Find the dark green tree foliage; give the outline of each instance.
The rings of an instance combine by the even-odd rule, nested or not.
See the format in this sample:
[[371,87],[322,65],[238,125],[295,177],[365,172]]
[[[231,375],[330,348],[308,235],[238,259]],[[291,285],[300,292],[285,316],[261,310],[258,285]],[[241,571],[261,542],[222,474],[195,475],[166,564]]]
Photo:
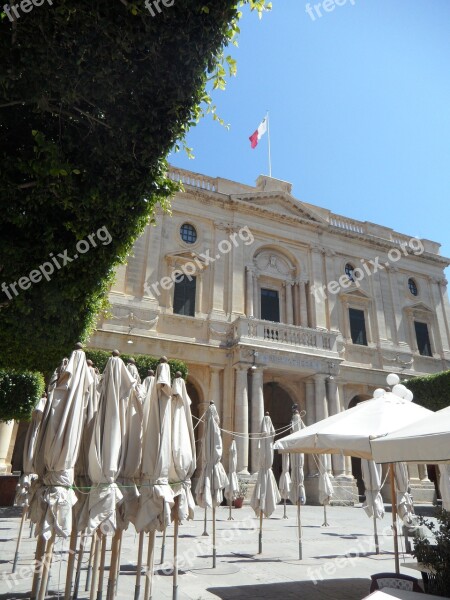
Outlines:
[[[134,359],[142,381],[147,375],[147,371],[152,368],[156,373],[156,368],[159,362],[159,358],[147,355],[131,354],[121,354],[120,356],[125,363],[130,358]],[[104,371],[107,361],[111,357],[111,353],[103,350],[87,349],[85,351],[87,359],[91,360],[101,373]],[[172,378],[175,377],[176,372],[180,371],[184,379],[186,379],[188,372],[186,364],[179,360],[169,359],[169,364]]]
[[[13,23],[3,14],[0,24],[0,285],[15,283],[18,295],[0,289],[0,366],[51,371],[77,340],[85,338],[102,306],[115,266],[125,259],[134,241],[149,220],[157,202],[167,201],[177,187],[165,177],[167,152],[194,121],[204,94],[207,71],[213,69],[221,48],[230,38],[230,23],[237,18],[237,0],[178,0],[153,18],[142,2],[133,5],[125,0],[60,0],[34,8]],[[99,244],[52,274],[49,281],[34,282],[27,290],[19,289],[18,280],[64,251],[73,258],[77,241],[105,227],[113,239],[108,245]]]
[[0,369],[0,421],[19,420],[25,421],[29,420],[32,410],[41,397],[45,387],[44,379],[42,374],[34,372],[19,372],[12,370]]
[[412,391],[414,395],[414,402],[431,410],[437,411],[450,405],[450,371],[446,371],[438,374],[422,377],[416,377],[404,383],[406,387]]
[[450,593],[450,513],[444,510],[440,510],[437,514],[437,524],[428,519],[420,518],[421,524],[428,528],[433,538],[425,537],[416,536],[415,539],[413,554],[417,561],[432,569],[435,573],[428,575],[428,585],[425,591],[430,594],[447,597]]

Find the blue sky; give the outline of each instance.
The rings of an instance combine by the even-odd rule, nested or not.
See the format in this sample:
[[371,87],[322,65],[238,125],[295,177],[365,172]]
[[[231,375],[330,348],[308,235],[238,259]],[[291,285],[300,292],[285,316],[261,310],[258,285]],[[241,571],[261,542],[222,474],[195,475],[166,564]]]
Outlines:
[[255,150],[251,150],[248,139],[269,109],[271,133],[273,177],[291,182],[297,198],[354,218],[382,224],[407,234],[435,240],[442,244],[441,253],[450,257],[450,212],[448,198],[450,187],[450,37],[450,2],[443,0],[352,0],[314,20],[306,13],[304,0],[273,0],[273,11],[259,21],[256,15],[244,12],[238,49],[230,51],[238,62],[238,76],[229,80],[226,92],[215,92],[213,97],[220,115],[231,127],[229,132],[208,117],[189,133],[188,144],[194,148],[195,160],[189,160],[183,152],[169,156],[172,164],[212,176],[219,176],[254,185],[258,174],[268,174],[267,135]]

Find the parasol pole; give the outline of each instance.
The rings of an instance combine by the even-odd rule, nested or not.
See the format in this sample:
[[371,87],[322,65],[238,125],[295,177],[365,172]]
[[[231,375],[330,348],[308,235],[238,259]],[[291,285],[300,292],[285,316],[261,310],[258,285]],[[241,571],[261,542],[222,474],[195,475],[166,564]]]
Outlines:
[[139,534],[138,558],[137,562],[135,587],[134,600],[139,600],[141,583],[142,569],[143,546],[144,542],[144,538],[145,534],[143,530]]
[[13,564],[12,571],[12,573],[15,573],[18,560],[19,556],[19,552],[22,535],[24,523],[26,519],[28,512],[28,506],[24,506],[23,508],[23,512],[19,530],[16,548]]
[[72,597],[72,600],[77,600],[78,596],[79,587],[81,574],[81,570],[83,557],[87,536],[87,529],[81,536],[80,539],[80,545],[78,555],[77,566],[75,578],[74,589]]
[[179,519],[178,511],[179,509],[179,498],[177,495],[175,498],[175,507],[174,514],[175,512],[174,529],[174,551],[173,574],[173,593],[172,600],[178,600],[178,541]]
[[70,537],[69,551],[69,555],[66,576],[66,582],[65,589],[64,600],[70,600],[72,588],[74,565],[75,565],[76,549],[78,533],[74,523],[72,523],[72,529]]
[[398,534],[397,527],[397,514],[395,482],[395,477],[394,464],[390,462],[390,477],[391,491],[392,513],[392,523],[394,538],[395,564],[395,570],[397,574],[400,573],[399,560]]
[[301,503],[299,499],[297,497],[297,514],[298,526],[299,546],[299,560],[302,560],[303,556],[302,551],[302,535],[301,514]]
[[39,535],[36,546],[35,559],[35,567],[32,588],[30,596],[31,599],[34,600],[36,597],[40,586],[40,582],[42,577],[43,559],[45,551],[45,547],[46,543],[45,538],[41,535]]
[[322,525],[324,527],[328,527],[329,525],[328,520],[327,522],[327,517],[326,504],[323,505],[324,511],[324,521]]
[[233,501],[230,494],[229,503],[229,516],[227,520],[234,520],[234,518],[232,516],[232,503]]
[[208,532],[207,531],[207,508],[205,505],[204,516],[204,531],[202,534],[202,536],[209,536]]
[[261,508],[260,511],[260,522],[259,541],[259,547],[258,554],[261,554],[262,552],[262,537],[263,519],[263,512]]
[[160,563],[163,564],[164,562],[165,554],[166,536],[166,531],[167,527],[165,526],[163,530],[163,536],[161,550],[161,556]]
[[144,596],[144,600],[148,600],[152,598],[153,577],[154,565],[154,551],[156,534],[156,530],[154,530],[149,532],[148,548],[147,561],[146,582]]
[[286,512],[286,498],[284,498],[284,510],[283,519],[287,519],[288,518]]
[[[97,588],[98,577],[99,573],[99,567],[101,547],[101,537],[98,531],[94,532],[94,536],[93,544],[95,544],[94,551],[94,560],[92,570],[92,579],[90,591],[90,600],[94,600]],[[86,591],[90,588],[87,580],[86,585]]]
[[98,581],[97,600],[102,600],[103,590],[103,586],[105,566],[106,552],[107,538],[106,534],[101,534],[101,552],[99,570]]
[[89,562],[87,568],[86,580],[85,587],[85,591],[88,591],[90,586],[91,577],[92,571],[92,565],[95,555],[96,545],[97,541],[97,537],[96,533],[94,533],[91,538],[91,545],[89,558]]
[[379,541],[377,529],[376,514],[374,509],[373,515],[374,533],[375,544],[376,550],[376,554],[379,555],[380,553]]
[[119,529],[121,530],[116,531],[113,537],[111,549],[111,557],[109,575],[107,589],[107,600],[113,600],[115,593],[117,582],[117,576],[119,561],[119,551],[123,530]]
[[47,588],[47,585],[49,577],[49,573],[51,565],[54,544],[56,535],[54,530],[51,537],[47,543],[46,551],[44,557],[44,562],[42,572],[42,577],[38,594],[37,599],[40,600],[45,600]]
[[34,524],[30,519],[30,529],[29,538],[31,539],[33,537],[34,529]]
[[213,514],[213,568],[216,568],[216,509],[214,505],[213,506],[212,510]]

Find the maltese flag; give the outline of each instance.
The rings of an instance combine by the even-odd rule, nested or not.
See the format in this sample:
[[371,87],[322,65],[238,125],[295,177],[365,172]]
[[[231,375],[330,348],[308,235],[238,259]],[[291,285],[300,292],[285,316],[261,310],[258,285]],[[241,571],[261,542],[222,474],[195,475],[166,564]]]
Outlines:
[[249,139],[251,143],[251,149],[255,149],[263,135],[267,132],[267,127],[268,117],[266,114],[266,116],[258,127],[256,131],[249,137]]

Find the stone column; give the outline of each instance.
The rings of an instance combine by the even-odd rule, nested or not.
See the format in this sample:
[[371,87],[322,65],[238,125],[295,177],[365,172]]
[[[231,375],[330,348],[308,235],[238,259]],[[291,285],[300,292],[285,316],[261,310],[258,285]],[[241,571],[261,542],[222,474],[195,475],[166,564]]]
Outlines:
[[[316,399],[316,420],[320,421],[328,417],[328,404],[326,390],[326,375],[322,374],[316,374],[314,377],[315,381]],[[330,455],[320,455],[319,459],[326,468],[327,472],[331,475],[331,462]]]
[[[227,293],[228,291],[226,287],[228,279],[228,271],[229,255],[227,255],[214,262],[212,266],[213,274],[212,308],[211,313],[214,317],[224,318],[227,307]],[[224,223],[215,222],[215,249],[223,241],[228,238]]]
[[[316,422],[315,409],[315,384],[313,379],[308,379],[305,383],[305,397],[306,411],[305,422],[307,426],[308,426]],[[315,462],[313,456],[309,454],[305,456],[307,467],[307,471],[306,475],[311,477],[313,476],[317,476],[318,470]]]
[[285,296],[286,324],[293,325],[293,310],[292,287],[292,282],[284,282],[283,284],[285,288]]
[[307,296],[306,294],[306,285],[307,281],[301,278],[299,282],[300,302],[300,325],[304,327],[309,327],[308,318]]
[[[253,436],[260,431],[261,425],[264,415],[263,377],[263,368],[257,368],[251,371],[252,375],[251,402],[251,432]],[[251,474],[258,472],[258,440],[254,438],[251,442]]]
[[221,398],[220,381],[220,377],[221,367],[211,366],[210,369],[210,401],[214,402],[216,406],[217,412],[221,418],[222,405]]
[[300,304],[299,285],[298,281],[296,281],[293,286],[294,298],[294,323],[297,327],[301,324],[300,321]]
[[195,309],[195,313],[203,313],[203,274],[200,272],[196,272],[195,276],[196,278],[196,290]]
[[18,423],[13,420],[6,422],[0,422],[0,474],[11,474],[11,460],[18,428]]
[[326,285],[324,274],[324,252],[323,248],[316,246],[311,247],[312,277],[312,287],[310,291],[311,311],[312,321],[311,326],[324,329],[328,329],[327,320],[327,305],[326,298],[327,292],[323,290],[323,286]]
[[[338,393],[338,388],[336,379],[332,376],[327,377],[327,388],[328,410],[330,416],[340,413],[340,405]],[[343,455],[332,455],[332,463],[334,475],[339,476],[345,475],[345,459]]]
[[255,271],[255,273],[253,273],[253,309],[255,318],[260,318],[260,300],[258,290],[258,275]]
[[248,394],[247,365],[236,365],[235,412],[235,425],[234,430],[240,435],[236,437],[237,453],[237,471],[241,474],[249,474],[248,469],[248,452],[249,448],[248,429]]
[[246,313],[249,318],[254,317],[254,300],[253,296],[254,292],[253,287],[253,271],[251,267],[246,267]]

